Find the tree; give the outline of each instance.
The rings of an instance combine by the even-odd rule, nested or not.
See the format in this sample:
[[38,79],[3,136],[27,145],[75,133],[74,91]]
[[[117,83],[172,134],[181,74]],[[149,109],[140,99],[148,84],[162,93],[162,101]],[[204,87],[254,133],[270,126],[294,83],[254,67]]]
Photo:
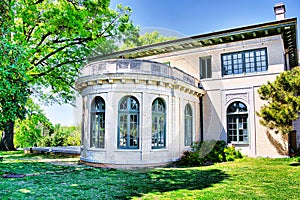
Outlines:
[[120,49],[123,50],[133,48],[135,47],[149,45],[166,41],[177,39],[177,37],[173,36],[168,36],[170,37],[159,35],[161,34],[157,31],[154,31],[150,33],[147,32],[143,35],[138,35],[135,37],[131,37],[126,39],[123,46],[122,45]]
[[9,149],[14,149],[12,132],[14,127],[14,121],[19,118],[19,119],[23,119],[26,111],[25,106],[27,100],[29,95],[28,88],[28,77],[26,73],[26,70],[29,65],[25,60],[25,53],[21,48],[16,45],[9,42],[5,36],[1,37],[0,46],[0,58],[1,62],[0,71],[0,130],[3,129],[2,136],[0,143],[0,150]]
[[29,98],[26,104],[26,108],[27,112],[26,114],[26,118],[22,120],[18,119],[15,124],[15,132],[14,137],[15,145],[18,147],[32,147],[37,146],[44,136],[51,135],[52,132],[53,134],[54,128],[52,124],[45,115],[39,105],[35,104],[32,99]]
[[[102,53],[97,51],[99,46],[110,44],[111,47],[115,41],[123,39],[138,31],[129,18],[131,11],[129,7],[119,5],[115,10],[108,8],[110,0],[6,0],[1,0],[0,5],[1,69],[0,92],[0,113],[1,119],[0,130],[3,130],[0,145],[0,150],[13,150],[13,129],[15,120],[19,118],[24,118],[26,112],[25,105],[30,95],[34,95],[36,99],[42,102],[53,103],[70,103],[73,99],[73,95],[75,90],[74,83],[79,74],[79,70],[90,53]],[[114,50],[114,48],[107,48],[110,50]]]
[[262,100],[266,100],[268,103],[262,107],[260,111],[256,114],[261,117],[260,123],[268,128],[273,129],[277,132],[284,134],[289,133],[293,130],[292,121],[297,120],[299,116],[300,106],[300,67],[295,67],[290,71],[286,71],[282,73],[278,76],[274,82],[269,82],[266,84],[261,86],[258,91]]

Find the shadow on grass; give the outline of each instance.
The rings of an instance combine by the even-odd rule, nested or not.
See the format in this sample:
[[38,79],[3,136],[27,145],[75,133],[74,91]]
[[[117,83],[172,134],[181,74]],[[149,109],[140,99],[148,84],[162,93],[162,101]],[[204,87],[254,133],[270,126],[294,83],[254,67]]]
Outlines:
[[[141,184],[137,185],[133,183],[126,185],[129,187],[134,187],[135,185],[135,190],[130,190],[133,192],[128,196],[140,196],[141,194],[152,193],[161,193],[183,189],[190,190],[201,190],[206,188],[211,187],[215,184],[220,182],[229,177],[224,172],[216,169],[206,169],[206,170],[199,168],[188,168],[186,169],[167,169],[157,170],[151,171],[147,173],[147,178],[142,180],[135,179]],[[128,190],[128,188],[123,188],[124,191]],[[124,198],[124,196],[120,196],[118,197]]]
[[[38,163],[20,163],[11,163],[7,167],[2,166],[0,169],[3,171],[14,173],[53,171],[57,171],[71,169],[75,169],[74,171],[56,174],[43,174],[36,176],[27,177],[15,179],[2,179],[5,190],[0,191],[0,197],[11,198],[9,197],[25,198],[29,197],[33,198],[42,199],[52,198],[57,199],[72,199],[76,198],[83,199],[130,199],[133,197],[140,197],[144,194],[153,193],[161,193],[183,189],[190,190],[201,190],[213,186],[213,184],[219,183],[230,176],[218,169],[196,168],[167,168],[147,170],[142,171],[140,170],[135,171],[92,168],[73,168],[54,166],[50,164]],[[18,185],[18,182],[23,183]]]

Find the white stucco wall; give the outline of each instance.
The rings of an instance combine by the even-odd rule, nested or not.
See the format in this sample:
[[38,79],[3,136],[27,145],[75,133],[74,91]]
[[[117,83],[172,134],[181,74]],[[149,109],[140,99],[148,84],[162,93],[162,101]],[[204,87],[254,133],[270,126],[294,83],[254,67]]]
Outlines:
[[[266,135],[266,128],[259,124],[259,117],[255,114],[264,102],[260,100],[257,90],[261,85],[274,80],[277,75],[284,70],[284,49],[281,36],[271,36],[243,41],[197,48],[141,58],[162,63],[170,62],[171,67],[175,67],[199,79],[199,57],[211,56],[212,62],[212,77],[200,81],[206,93],[203,97],[203,108],[200,109],[199,96],[192,91],[198,89],[185,86],[170,86],[170,82],[167,78],[158,76],[154,78],[147,75],[137,75],[133,78],[126,80],[121,76],[126,76],[126,72],[116,75],[116,80],[109,80],[104,83],[95,80],[91,82],[86,78],[87,83],[82,91],[83,101],[83,123],[84,131],[83,148],[81,159],[87,162],[101,163],[117,165],[141,165],[165,163],[173,161],[179,158],[183,151],[189,148],[184,146],[184,107],[188,102],[193,110],[193,140],[198,142],[201,137],[200,111],[203,110],[203,136],[205,140],[214,139],[227,141],[227,119],[226,110],[231,103],[237,101],[243,102],[248,108],[248,144],[233,144],[244,154],[250,156],[264,156],[275,157],[284,156],[278,150],[278,143],[285,149],[287,144],[283,138],[273,133]],[[139,132],[139,148],[134,150],[124,149],[118,149],[117,145],[118,127],[118,109],[120,98],[131,95],[138,99],[140,105]],[[223,76],[221,68],[221,55],[225,53],[236,52],[267,47],[268,61],[268,71]],[[90,115],[91,103],[95,96],[101,96],[106,104],[105,149],[90,148]],[[152,124],[151,105],[155,98],[162,98],[166,104],[166,148],[160,149],[151,149]]]
[[[204,98],[203,104],[204,120],[203,126],[204,130],[204,139],[218,139],[227,140],[226,110],[229,104],[234,101],[240,101],[246,104],[249,111],[248,123],[249,125],[249,145],[235,145],[245,154],[251,156],[266,156],[277,157],[281,155],[270,141],[266,141],[266,128],[259,124],[259,119],[255,113],[260,110],[261,102],[257,90],[261,85],[274,80],[277,75],[284,70],[284,48],[282,39],[280,35],[274,36],[224,44],[187,50],[180,51],[173,53],[169,53],[145,58],[159,62],[170,62],[170,65],[186,71],[195,77],[199,78],[199,57],[204,57],[211,56],[212,62],[212,78],[203,79],[201,82],[207,93]],[[221,55],[225,53],[236,52],[261,48],[267,48],[268,62],[268,70],[264,72],[259,72],[244,74],[222,76],[221,65]],[[279,136],[274,135],[275,139],[279,141],[286,148],[287,143],[282,140]]]

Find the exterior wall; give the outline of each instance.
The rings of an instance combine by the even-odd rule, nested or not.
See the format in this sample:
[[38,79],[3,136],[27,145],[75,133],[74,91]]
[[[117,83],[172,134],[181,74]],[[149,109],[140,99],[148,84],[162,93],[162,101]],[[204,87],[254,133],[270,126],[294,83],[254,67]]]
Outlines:
[[[283,135],[274,133],[274,131],[270,131],[266,130],[266,128],[260,125],[259,126],[259,117],[255,115],[255,124],[258,124],[255,128],[255,132],[254,132],[256,139],[255,143],[256,145],[256,156],[269,157],[276,157],[287,156],[288,154],[288,140],[287,135]],[[259,99],[259,94],[257,93],[258,87],[256,87],[257,88],[254,88],[255,92],[254,94],[256,99],[255,104],[255,108],[260,108],[265,102]]]
[[[89,86],[83,89],[82,93],[84,105],[83,117],[84,131],[83,148],[81,154],[81,160],[90,163],[101,163],[112,166],[123,165],[129,166],[161,164],[171,162],[179,158],[182,152],[186,148],[184,145],[184,106],[188,103],[192,106],[193,112],[193,124],[194,140],[199,139],[200,130],[199,109],[199,97],[184,91],[179,88],[175,89],[153,84],[148,84],[141,82],[138,84],[128,82],[124,84],[120,83],[97,85]],[[139,130],[139,148],[134,150],[130,149],[118,149],[117,145],[118,135],[118,112],[119,102],[121,98],[128,95],[136,97],[139,102],[140,107]],[[97,96],[101,96],[104,100],[106,105],[105,122],[105,149],[90,148],[91,128],[91,117],[89,114],[91,110],[91,106],[93,99]],[[160,98],[164,100],[166,107],[166,148],[162,149],[151,149],[152,123],[152,103],[156,98]]]
[[[266,130],[259,122],[259,118],[255,113],[260,110],[262,103],[256,90],[268,81],[273,81],[278,74],[284,70],[284,48],[282,39],[280,35],[269,37],[247,40],[243,41],[211,46],[188,50],[179,51],[174,53],[161,54],[156,56],[146,57],[146,59],[153,60],[159,62],[170,62],[170,65],[178,68],[189,73],[199,79],[199,57],[204,57],[211,56],[212,62],[212,78],[202,79],[201,83],[207,94],[203,97],[204,127],[204,139],[218,139],[227,140],[227,124],[226,111],[229,104],[235,101],[241,101],[248,107],[248,130],[249,144],[233,144],[245,154],[249,156],[267,156],[276,157],[286,155],[287,151],[287,144],[286,139],[273,133],[267,135]],[[236,52],[262,48],[267,48],[268,62],[268,70],[264,72],[259,72],[243,74],[231,75],[222,76],[221,65],[221,55],[225,53]],[[280,144],[282,149],[279,149]]]
[[[241,150],[243,154],[250,156],[278,157],[287,155],[288,148],[287,139],[267,130],[259,122],[259,117],[255,114],[265,102],[260,99],[257,91],[260,86],[268,81],[273,81],[280,72],[284,71],[284,48],[281,36],[274,36],[203,47],[146,57],[144,59],[161,63],[170,62],[171,67],[175,67],[199,80],[200,75],[199,64],[199,57],[211,56],[212,66],[212,77],[200,80],[206,93],[203,97],[203,107],[200,109],[199,96],[194,93],[195,85],[188,88],[184,86],[170,86],[170,77],[144,75],[138,74],[132,75],[130,80],[123,80],[123,75],[129,77],[126,70],[121,73],[113,72],[118,81],[108,80],[110,75],[100,76],[100,81],[93,75],[81,78],[87,81],[86,87],[82,89],[83,103],[83,147],[80,160],[91,163],[102,163],[110,165],[156,165],[171,162],[179,158],[183,151],[190,148],[184,145],[184,109],[186,104],[190,104],[193,111],[193,141],[199,141],[201,136],[200,123],[200,112],[203,112],[203,140],[218,139],[227,141],[227,109],[230,104],[236,101],[242,102],[247,106],[248,116],[248,144],[232,143],[236,148]],[[128,95],[133,96],[139,101],[140,108],[139,129],[139,148],[134,150],[126,149],[118,149],[117,145],[118,135],[118,110],[120,98]],[[225,53],[236,52],[267,47],[268,65],[268,71],[230,75],[222,75],[221,55]],[[97,96],[101,96],[106,104],[105,145],[105,149],[90,148],[90,133],[91,121],[90,113],[92,100]],[[157,98],[162,98],[166,106],[166,149],[151,149],[152,133],[152,102]],[[113,64],[108,67],[113,69]],[[299,124],[297,120],[295,128]],[[298,143],[300,138],[298,134]]]

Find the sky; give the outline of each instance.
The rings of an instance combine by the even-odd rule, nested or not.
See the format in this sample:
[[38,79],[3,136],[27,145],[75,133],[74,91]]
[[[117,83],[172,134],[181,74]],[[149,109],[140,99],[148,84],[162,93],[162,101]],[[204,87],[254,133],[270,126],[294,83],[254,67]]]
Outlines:
[[[157,30],[163,35],[168,36],[186,37],[196,35],[256,24],[272,21],[275,21],[275,16],[273,8],[275,4],[281,2],[285,4],[286,10],[286,18],[300,17],[300,0],[111,0],[110,8],[115,8],[117,4],[128,5],[132,10],[131,18],[135,25],[139,26],[142,33]],[[46,115],[53,124],[59,123],[68,126],[77,124],[81,122],[81,115],[80,110],[81,106],[79,101],[77,110],[69,105],[60,106],[56,105],[48,107],[44,106],[42,107],[45,111]],[[300,37],[298,28],[298,49]],[[299,26],[299,18],[297,28]]]

